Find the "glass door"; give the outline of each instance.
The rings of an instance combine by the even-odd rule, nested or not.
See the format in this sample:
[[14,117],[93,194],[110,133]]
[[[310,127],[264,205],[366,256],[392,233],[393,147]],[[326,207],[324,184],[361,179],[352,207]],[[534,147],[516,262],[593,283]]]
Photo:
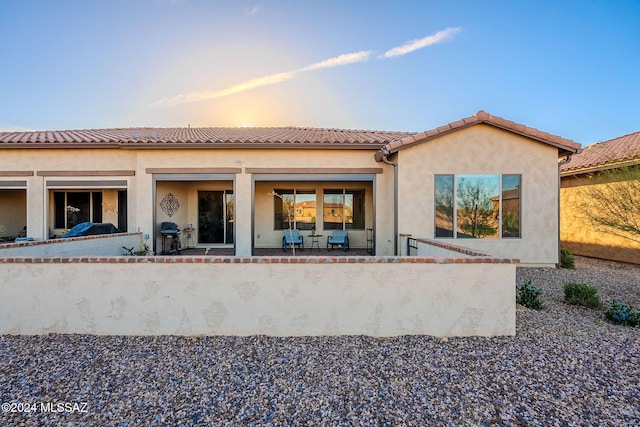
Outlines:
[[233,192],[230,190],[226,191],[198,191],[198,244],[233,244],[233,219],[234,207]]

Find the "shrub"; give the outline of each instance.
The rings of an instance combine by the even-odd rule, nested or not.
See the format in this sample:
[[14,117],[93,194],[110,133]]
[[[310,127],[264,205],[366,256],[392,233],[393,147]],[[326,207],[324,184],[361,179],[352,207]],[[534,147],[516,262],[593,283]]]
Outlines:
[[137,250],[136,251],[134,247],[128,248],[122,245],[122,248],[126,251],[123,255],[130,256],[145,256],[149,254],[149,247],[145,244],[141,245],[139,249]]
[[621,301],[614,301],[609,307],[605,313],[605,317],[613,323],[616,324],[631,326],[636,326],[640,324],[640,311],[634,309],[625,302]]
[[601,304],[599,298],[597,288],[585,284],[569,283],[564,285],[564,301],[569,304],[578,305],[593,308],[600,308]]
[[544,308],[544,304],[540,299],[541,293],[542,295],[542,290],[538,288],[531,284],[531,280],[527,279],[517,290],[516,302],[526,307],[537,310],[540,310]]
[[560,253],[560,266],[563,268],[571,269],[575,269],[575,260],[573,254],[569,251],[565,249],[562,249]]

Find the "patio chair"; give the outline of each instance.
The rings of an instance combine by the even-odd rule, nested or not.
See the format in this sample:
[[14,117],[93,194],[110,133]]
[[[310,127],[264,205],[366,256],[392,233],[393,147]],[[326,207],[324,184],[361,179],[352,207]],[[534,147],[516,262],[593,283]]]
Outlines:
[[295,229],[293,230],[284,230],[284,235],[282,241],[282,247],[283,253],[289,247],[295,247],[296,245],[300,247],[300,251],[304,249],[303,236],[300,236],[299,230]]
[[335,230],[332,235],[327,237],[327,250],[331,250],[335,246],[341,246],[345,252],[349,250],[349,245],[348,232],[341,230]]

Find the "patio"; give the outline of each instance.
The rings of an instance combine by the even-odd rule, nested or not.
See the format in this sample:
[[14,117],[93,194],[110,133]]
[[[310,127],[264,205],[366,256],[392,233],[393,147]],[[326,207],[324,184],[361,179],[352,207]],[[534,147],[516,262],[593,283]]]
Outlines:
[[[370,255],[365,248],[350,248],[346,253],[344,250],[336,248],[329,251],[325,248],[319,248],[314,247],[313,249],[306,248],[303,250],[296,248],[295,256],[331,256],[335,257],[344,256],[365,256]],[[230,247],[219,248],[213,247],[207,248],[186,248],[181,250],[181,255],[186,256],[200,256],[204,255],[217,256],[234,256],[234,248]],[[254,251],[254,256],[294,256],[292,250],[288,249],[283,252],[281,248],[256,248]]]

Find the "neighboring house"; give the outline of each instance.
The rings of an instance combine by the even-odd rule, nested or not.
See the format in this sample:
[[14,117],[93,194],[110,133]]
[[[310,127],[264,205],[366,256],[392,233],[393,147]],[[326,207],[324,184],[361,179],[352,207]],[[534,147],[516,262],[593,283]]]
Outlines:
[[376,256],[397,254],[399,233],[438,239],[500,256],[520,259],[524,264],[551,265],[558,263],[558,159],[579,151],[580,144],[479,111],[476,115],[421,133],[295,128],[149,128],[0,133],[0,221],[14,234],[26,226],[28,236],[40,240],[60,233],[81,221],[112,222],[122,230],[137,231],[150,236],[150,244],[158,253],[161,248],[160,223],[170,221],[182,227],[192,223],[195,243],[199,246],[234,246],[236,255],[252,255],[255,248],[278,248],[289,221],[305,235],[313,229],[327,237],[333,229],[348,230],[351,247],[367,247],[367,230],[374,230]]
[[635,166],[640,165],[640,132],[631,134],[587,146],[581,153],[573,156],[571,162],[561,166],[561,246],[576,254],[593,257],[640,264],[640,243],[618,236],[596,230],[594,226],[582,213],[577,202],[581,194],[586,194],[590,186],[599,185],[597,177],[598,172],[615,169],[624,166]]

